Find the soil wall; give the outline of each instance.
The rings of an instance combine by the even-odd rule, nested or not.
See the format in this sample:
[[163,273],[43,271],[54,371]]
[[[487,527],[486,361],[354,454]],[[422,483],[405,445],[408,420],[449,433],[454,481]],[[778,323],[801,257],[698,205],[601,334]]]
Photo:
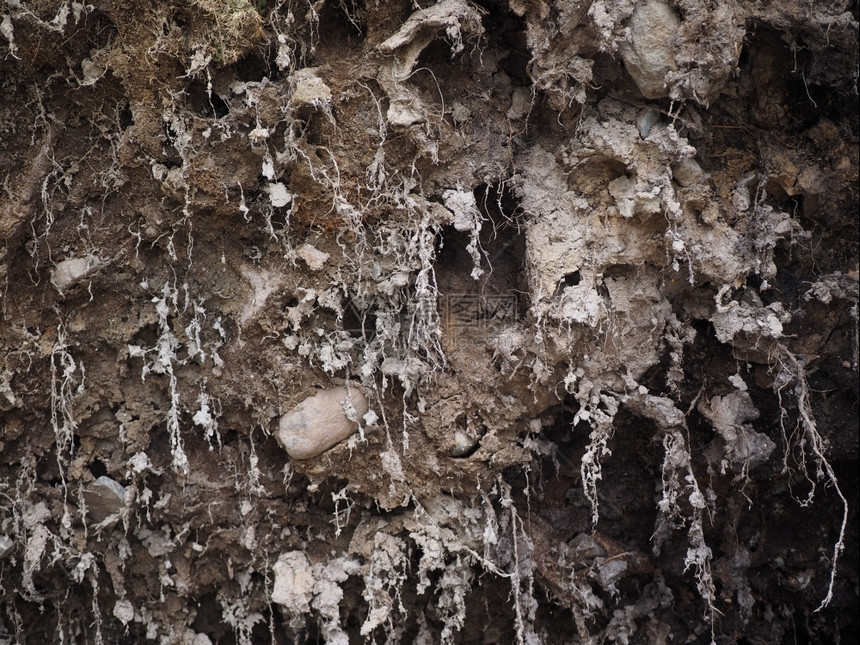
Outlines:
[[0,13],[0,643],[648,643],[853,643],[858,633],[858,5],[857,1],[547,0],[102,1],[6,0]]

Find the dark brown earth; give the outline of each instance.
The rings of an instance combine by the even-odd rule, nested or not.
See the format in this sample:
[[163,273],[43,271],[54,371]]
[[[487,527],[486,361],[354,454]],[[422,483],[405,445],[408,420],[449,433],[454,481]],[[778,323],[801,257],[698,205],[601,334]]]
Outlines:
[[[74,2],[8,0],[0,18],[0,643],[669,643],[850,643],[858,640],[858,3],[623,0],[264,1]],[[311,395],[345,385],[368,403],[366,415],[337,406],[302,422],[317,442],[337,424],[361,430],[311,459],[290,458],[280,420]]]

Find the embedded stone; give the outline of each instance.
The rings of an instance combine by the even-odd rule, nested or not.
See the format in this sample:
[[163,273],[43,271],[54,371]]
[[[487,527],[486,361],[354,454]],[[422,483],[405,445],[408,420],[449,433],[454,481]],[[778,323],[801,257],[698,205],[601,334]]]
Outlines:
[[364,396],[354,384],[348,388],[342,386],[318,392],[302,401],[280,419],[277,438],[292,459],[302,460],[315,457],[352,435],[358,429],[358,419],[368,411],[368,405]]
[[661,116],[658,111],[651,109],[643,109],[638,113],[636,123],[641,138],[644,139],[648,136],[652,128],[659,122],[660,122]]
[[699,164],[693,158],[685,158],[672,167],[673,177],[678,184],[683,187],[687,187],[698,183],[702,178],[704,174]]
[[628,25],[630,32],[628,40],[620,47],[619,52],[628,72],[644,97],[652,99],[668,96],[665,80],[668,73],[677,69],[674,59],[675,46],[674,41],[681,24],[679,17],[671,7],[661,0],[648,0],[638,6],[631,17]]
[[52,272],[51,282],[61,294],[70,287],[76,284],[101,263],[98,257],[91,255],[81,258],[71,258],[57,263]]
[[312,271],[318,271],[322,269],[326,261],[330,258],[329,254],[319,250],[307,243],[306,243],[297,249],[297,254],[306,264]]
[[472,455],[477,449],[479,445],[479,441],[475,438],[467,433],[460,430],[454,432],[453,445],[448,454],[454,458],[463,458]]
[[107,476],[100,476],[84,490],[84,497],[86,504],[88,517],[98,523],[103,521],[112,515],[122,510],[125,504],[125,487]]

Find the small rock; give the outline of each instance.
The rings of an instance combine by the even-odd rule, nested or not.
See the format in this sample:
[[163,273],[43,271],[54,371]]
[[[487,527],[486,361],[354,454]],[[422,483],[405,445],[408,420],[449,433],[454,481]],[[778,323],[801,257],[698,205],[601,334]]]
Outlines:
[[84,491],[84,498],[86,502],[88,516],[97,523],[104,521],[111,515],[122,510],[125,505],[125,488],[114,480],[106,476],[100,476]]
[[369,410],[366,399],[356,386],[352,385],[348,388],[343,386],[321,391],[301,402],[288,413],[281,417],[277,437],[291,458],[299,460],[312,458],[319,455],[354,433],[358,429],[357,420]]
[[683,187],[687,187],[698,183],[702,178],[704,174],[699,164],[693,158],[686,158],[676,164],[672,167],[673,177],[678,184]]
[[641,138],[645,139],[648,135],[655,124],[656,125],[660,120],[661,116],[658,111],[651,109],[643,109],[638,113],[636,123]]
[[391,102],[386,114],[386,119],[391,126],[397,128],[406,128],[414,124],[422,123],[426,120],[426,116],[420,109],[416,109],[417,102],[413,101],[408,102],[395,100]]
[[7,557],[11,551],[14,547],[14,542],[9,536],[5,535],[0,535],[0,561]]
[[472,455],[477,449],[479,444],[478,440],[463,431],[457,430],[454,434],[454,446],[449,450],[449,455],[454,458],[463,458]]
[[665,78],[668,73],[677,69],[674,60],[674,41],[681,24],[679,17],[671,7],[661,0],[648,0],[636,8],[629,22],[630,35],[628,41],[621,46],[619,52],[628,72],[644,97],[651,99],[659,98],[668,95],[665,85]]
[[67,289],[78,282],[101,263],[97,256],[89,255],[83,258],[75,258],[64,260],[56,264],[55,268],[53,269],[51,281],[61,294]]
[[316,271],[322,269],[325,263],[330,257],[330,255],[317,249],[313,246],[306,243],[297,249],[298,256],[304,261],[311,270]]

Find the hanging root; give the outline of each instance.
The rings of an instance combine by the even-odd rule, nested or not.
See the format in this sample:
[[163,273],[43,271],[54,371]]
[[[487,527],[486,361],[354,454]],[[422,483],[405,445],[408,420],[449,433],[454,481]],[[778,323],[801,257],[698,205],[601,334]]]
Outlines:
[[[826,446],[825,441],[818,431],[809,399],[809,388],[804,367],[793,354],[784,345],[778,344],[780,372],[774,386],[781,403],[783,390],[790,385],[794,384],[794,393],[797,399],[798,417],[796,428],[789,436],[785,428],[785,412],[783,408],[780,424],[786,441],[785,467],[788,471],[788,459],[793,447],[799,450],[798,462],[801,471],[812,487],[808,496],[801,503],[804,507],[813,501],[817,483],[823,480],[832,485],[842,503],[843,510],[838,539],[834,546],[827,594],[815,611],[820,611],[832,601],[836,577],[838,560],[845,547],[845,537],[849,514],[848,502],[840,488],[835,472],[825,455]],[[815,467],[815,477],[810,476],[807,465],[807,457],[812,457]]]

